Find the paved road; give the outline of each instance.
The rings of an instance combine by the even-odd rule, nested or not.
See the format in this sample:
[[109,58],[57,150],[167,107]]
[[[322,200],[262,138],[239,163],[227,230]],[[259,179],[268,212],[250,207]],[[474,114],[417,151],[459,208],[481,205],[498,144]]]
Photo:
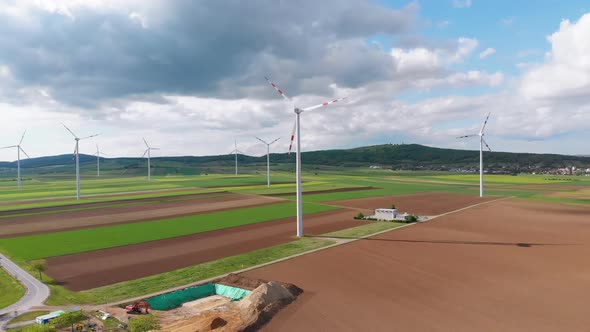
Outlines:
[[19,313],[24,312],[34,306],[42,305],[49,295],[49,288],[44,284],[25,271],[7,258],[4,255],[0,254],[0,262],[3,268],[10,274],[16,277],[26,289],[25,295],[16,303],[10,306],[0,310],[0,331],[2,331],[4,326],[14,315],[15,310]]

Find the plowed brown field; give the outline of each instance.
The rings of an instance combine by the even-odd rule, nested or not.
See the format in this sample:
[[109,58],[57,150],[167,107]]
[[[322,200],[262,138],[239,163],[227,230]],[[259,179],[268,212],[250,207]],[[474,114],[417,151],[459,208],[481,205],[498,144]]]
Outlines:
[[326,204],[347,207],[371,210],[379,208],[390,208],[392,204],[395,204],[396,208],[402,212],[421,215],[437,215],[456,210],[464,207],[498,198],[493,196],[481,198],[473,195],[433,192],[422,193],[406,195],[375,197],[327,202]]
[[245,276],[292,283],[304,289],[304,294],[275,317],[263,330],[270,331],[523,331],[589,331],[588,295],[590,291],[590,208],[510,199],[485,204],[441,217],[431,221],[246,272]]

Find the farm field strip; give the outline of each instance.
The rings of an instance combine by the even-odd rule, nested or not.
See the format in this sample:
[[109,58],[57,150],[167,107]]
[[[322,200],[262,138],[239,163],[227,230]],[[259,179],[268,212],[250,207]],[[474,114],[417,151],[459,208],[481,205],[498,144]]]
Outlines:
[[99,210],[86,210],[47,215],[29,216],[0,220],[0,238],[7,238],[79,229],[83,229],[144,222],[154,220],[158,220],[209,213],[251,207],[277,204],[286,201],[280,199],[260,196],[228,194],[224,196],[206,198],[197,200],[159,203],[154,203],[142,206],[104,208]]
[[[56,214],[71,212],[86,211],[123,207],[140,206],[148,204],[155,204],[171,202],[179,202],[197,200],[219,197],[233,196],[231,193],[223,192],[215,192],[210,194],[190,195],[156,197],[153,199],[139,199],[123,200],[108,202],[104,202],[107,204],[98,204],[88,203],[92,206],[83,206],[87,204],[74,205],[73,207],[69,208],[66,206],[58,206],[54,208],[51,207],[47,209],[40,208],[31,210],[40,210],[36,212],[28,212],[22,213],[23,210],[15,210],[13,215],[11,210],[6,212],[0,211],[0,219],[4,219],[11,218],[29,216]],[[2,225],[2,221],[0,220],[0,225]]]
[[[48,258],[49,267],[47,274],[68,289],[76,291],[102,286],[155,274],[162,273],[193,265],[293,241],[293,235],[295,227],[295,218],[289,217],[261,223],[239,226],[232,228],[143,243],[64,256]],[[319,234],[361,225],[368,224],[367,221],[354,220],[355,210],[349,209],[343,209],[308,215],[305,220],[307,234]]]
[[[36,235],[13,238],[0,239],[0,249],[9,256],[18,261],[57,256],[157,240],[250,224],[295,216],[295,205],[291,202],[264,206],[247,208],[197,215],[120,225]],[[333,210],[338,208],[324,205],[305,203],[304,208],[304,213],[309,214]]]

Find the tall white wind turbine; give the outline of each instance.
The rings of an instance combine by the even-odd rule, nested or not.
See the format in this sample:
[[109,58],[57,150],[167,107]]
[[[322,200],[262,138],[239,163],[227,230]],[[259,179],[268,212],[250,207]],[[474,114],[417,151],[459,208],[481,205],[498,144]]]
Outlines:
[[280,138],[281,137],[277,138],[269,143],[256,136],[255,135],[256,138],[267,146],[267,187],[270,187],[270,166],[269,159],[270,149],[270,145],[271,145],[279,140]]
[[26,129],[17,145],[8,146],[0,148],[0,149],[15,148],[17,149],[17,188],[21,190],[21,179],[20,160],[20,153],[22,152],[28,157],[26,158],[30,158],[28,154],[22,149],[21,145],[26,133]]
[[330,104],[338,102],[346,98],[341,98],[320,104],[304,108],[297,107],[291,99],[280,89],[266,77],[265,78],[269,84],[286,100],[292,105],[296,117],[290,140],[289,155],[291,151],[295,135],[296,132],[297,136],[296,157],[296,186],[297,208],[297,237],[303,237],[303,223],[302,200],[302,189],[301,166],[301,151],[300,128],[300,116],[302,112],[309,111],[326,106]]
[[244,154],[242,151],[238,150],[237,145],[237,141],[238,140],[234,139],[234,146],[235,146],[234,150],[231,151],[230,154],[234,154],[235,156],[235,175],[238,175],[238,158],[237,160],[238,153],[243,154]]
[[99,135],[100,134],[95,134],[81,138],[80,138],[71,130],[64,124],[62,123],[66,130],[71,133],[75,140],[75,147],[74,154],[76,165],[76,199],[80,201],[80,177],[79,156],[79,141],[85,139],[94,137]]
[[479,136],[480,142],[480,197],[484,197],[484,184],[483,163],[483,146],[485,145],[487,149],[491,152],[492,151],[487,143],[484,138],[484,131],[487,123],[490,116],[489,112],[478,134],[467,135],[458,137],[456,138],[467,138]]
[[107,154],[102,153],[99,149],[99,147],[97,143],[96,146],[96,152],[95,154],[97,158],[97,177],[100,177],[100,156],[104,156]]
[[150,146],[149,145],[145,139],[146,138],[142,138],[147,148],[142,156],[143,157],[145,157],[147,153],[148,162],[147,165],[148,170],[147,175],[148,173],[148,181],[151,181],[151,150],[159,150],[159,148],[154,148]]

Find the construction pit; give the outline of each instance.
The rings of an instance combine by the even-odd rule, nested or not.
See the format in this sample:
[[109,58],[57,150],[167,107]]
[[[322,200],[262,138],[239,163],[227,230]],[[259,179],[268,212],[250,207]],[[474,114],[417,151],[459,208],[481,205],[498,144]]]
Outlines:
[[[271,281],[265,281],[231,274],[225,277],[212,282],[175,291],[155,296],[145,300],[150,306],[150,312],[156,315],[161,326],[161,331],[179,332],[198,331],[253,331],[258,329],[266,323],[282,308],[293,301],[303,291],[294,285]],[[127,322],[135,315],[126,314],[125,309],[117,308],[113,313],[120,321]]]

